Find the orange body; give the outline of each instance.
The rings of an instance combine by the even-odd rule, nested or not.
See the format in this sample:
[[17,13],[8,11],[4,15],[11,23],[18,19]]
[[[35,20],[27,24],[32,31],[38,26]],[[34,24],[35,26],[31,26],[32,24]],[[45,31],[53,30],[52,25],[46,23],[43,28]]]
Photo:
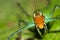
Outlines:
[[44,27],[44,16],[42,15],[36,15],[34,18],[34,22],[39,29],[43,29]]

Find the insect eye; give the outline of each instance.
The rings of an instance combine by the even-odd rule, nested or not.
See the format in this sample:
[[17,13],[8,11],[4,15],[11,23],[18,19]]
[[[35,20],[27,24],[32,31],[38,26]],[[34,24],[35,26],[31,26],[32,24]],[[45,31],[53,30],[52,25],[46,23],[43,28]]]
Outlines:
[[34,14],[34,17],[41,16],[39,15],[41,14],[38,13]]
[[40,12],[39,11],[40,15],[44,15]]
[[34,17],[36,17],[36,14],[34,14]]

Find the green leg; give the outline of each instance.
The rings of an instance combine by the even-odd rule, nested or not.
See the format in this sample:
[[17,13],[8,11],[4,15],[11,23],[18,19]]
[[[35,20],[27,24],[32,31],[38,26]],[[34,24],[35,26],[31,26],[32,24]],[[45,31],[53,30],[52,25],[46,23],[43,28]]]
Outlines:
[[60,16],[56,16],[58,17],[48,18],[49,19],[45,18],[45,23],[52,22],[53,21],[60,20]]
[[[26,24],[28,23],[22,20],[18,20],[18,29],[21,28],[21,24],[20,26],[21,23]],[[15,39],[18,40],[16,39],[20,40],[21,38],[21,33],[22,32],[18,33],[18,37]]]
[[17,2],[17,5],[22,12],[24,12],[24,13],[28,18],[29,19],[31,17],[25,10],[21,5],[21,3]]
[[51,12],[52,16],[55,15],[53,14],[55,10],[57,7],[60,8],[60,5],[56,4],[53,8]]
[[[20,29],[21,28],[20,23],[22,23],[26,24],[28,23],[22,20],[18,20],[18,28]],[[15,39],[20,39],[21,37],[21,33],[22,32],[18,33],[18,38]],[[11,36],[14,35],[13,33]],[[11,38],[7,39],[9,40]]]
[[52,21],[59,20],[60,20],[60,19],[59,15],[58,17],[51,18]]
[[[51,16],[55,15],[54,14],[54,12],[57,7],[60,8],[60,5],[58,4],[54,5],[54,7],[52,9],[50,13],[51,13]],[[45,21],[48,21],[45,23],[50,22],[58,19],[59,21],[60,19],[60,17],[55,17],[57,18],[49,18]],[[51,0],[47,0],[48,3],[47,8],[48,10]],[[59,14],[59,16],[60,16],[60,15]]]
[[20,28],[20,23],[23,23],[27,25],[29,23],[22,20],[18,20],[18,28]]
[[11,34],[10,35],[8,38],[8,40],[10,40],[14,34],[16,34],[22,32],[22,31],[30,28],[35,26],[35,24],[33,23],[29,23],[29,24],[19,29],[15,32]]

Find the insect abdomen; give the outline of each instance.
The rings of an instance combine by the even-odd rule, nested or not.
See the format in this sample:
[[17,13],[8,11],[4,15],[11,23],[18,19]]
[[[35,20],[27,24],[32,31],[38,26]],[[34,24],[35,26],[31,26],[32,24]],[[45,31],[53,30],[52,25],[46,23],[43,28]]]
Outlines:
[[43,15],[41,16],[39,15],[34,17],[34,22],[39,29],[43,29],[44,27],[44,16]]

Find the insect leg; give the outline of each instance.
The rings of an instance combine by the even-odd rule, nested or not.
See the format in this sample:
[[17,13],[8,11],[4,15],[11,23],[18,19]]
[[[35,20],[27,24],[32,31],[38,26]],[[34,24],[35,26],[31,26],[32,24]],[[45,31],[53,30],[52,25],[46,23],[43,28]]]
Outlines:
[[27,17],[27,18],[31,20],[30,18],[32,17],[25,11],[25,10],[21,5],[21,3],[17,2],[17,6],[18,6],[21,11],[22,9],[22,13],[23,11],[24,13]]
[[[60,14],[58,17],[50,18],[47,17],[45,21],[46,23],[49,22],[56,20],[60,20]],[[53,8],[51,12],[50,11],[51,15],[52,17],[55,10],[57,7],[60,8],[60,5],[58,5],[56,4]]]
[[19,29],[15,32],[11,34],[10,35],[8,38],[8,40],[10,40],[14,34],[20,33],[22,31],[35,26],[35,24],[33,23],[29,23],[29,24]]
[[53,21],[58,20],[60,20],[60,17],[58,16],[50,19]]
[[[18,28],[21,28],[21,24],[20,26],[21,23],[26,24],[28,23],[22,20],[18,20]],[[18,37],[15,39],[18,40],[16,39],[20,40],[21,38],[21,33],[22,32],[18,33]]]
[[56,17],[49,18],[47,19],[46,17],[45,22],[46,23],[51,22],[56,20],[60,20],[60,16],[59,15]]
[[20,29],[20,24],[21,22],[25,24],[27,24],[29,23],[22,20],[18,20],[18,26]]
[[60,8],[60,5],[56,4],[53,8],[51,12],[52,16],[54,12],[57,7]]
[[37,26],[36,28],[40,36],[43,38],[43,37],[40,30],[39,30]]

